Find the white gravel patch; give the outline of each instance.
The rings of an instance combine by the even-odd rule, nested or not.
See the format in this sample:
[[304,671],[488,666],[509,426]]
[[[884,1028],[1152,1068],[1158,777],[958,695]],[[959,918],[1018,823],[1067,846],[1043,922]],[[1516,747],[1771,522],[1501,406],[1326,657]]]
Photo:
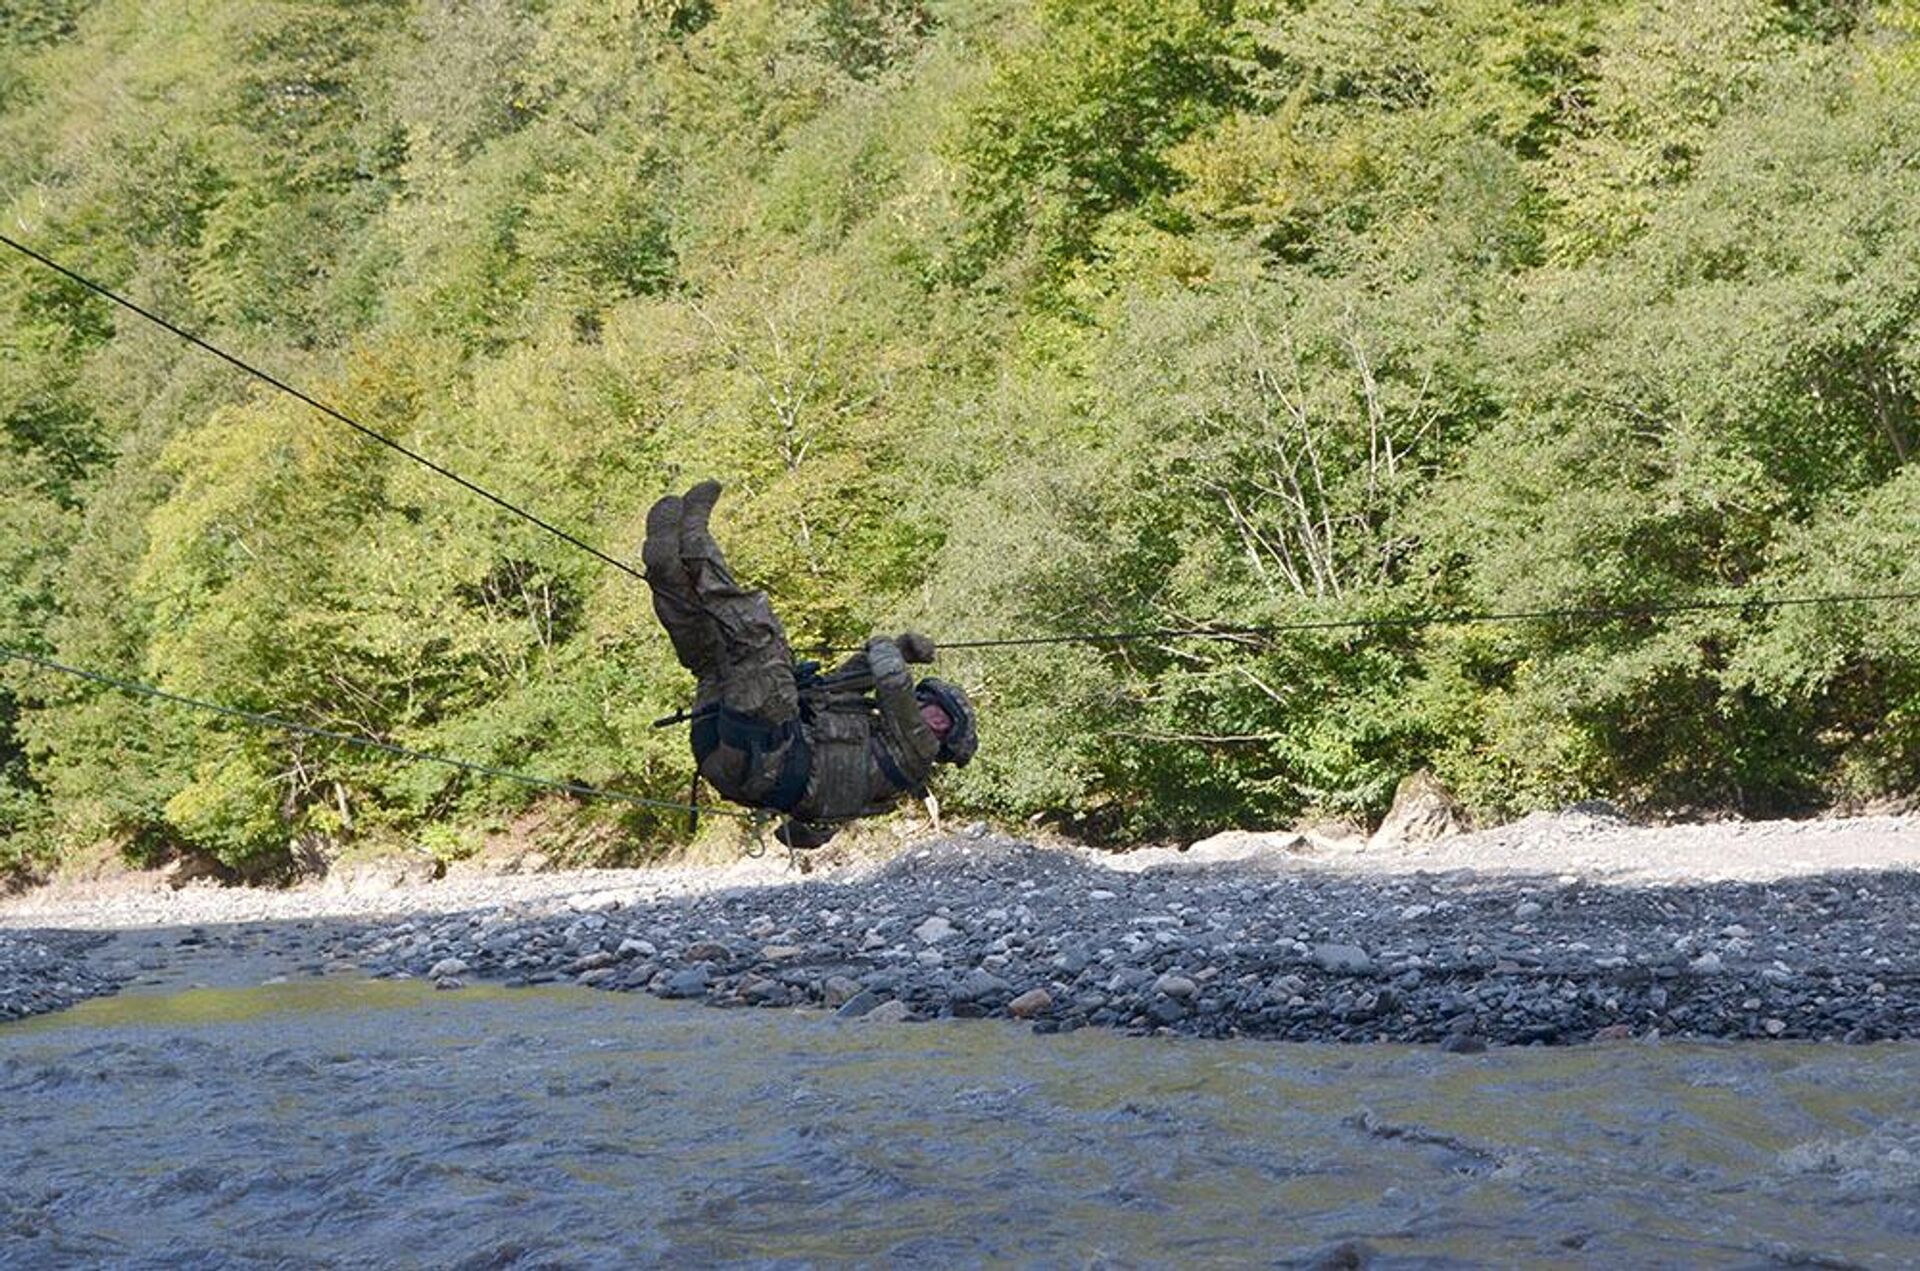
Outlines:
[[[1360,838],[1338,839],[1287,832],[1230,832],[1188,845],[1113,853],[1072,846],[1054,848],[1066,859],[1124,876],[1163,867],[1240,865],[1252,872],[1381,876],[1468,871],[1495,876],[1528,875],[1605,884],[1749,882],[1859,870],[1920,870],[1920,816],[1910,815],[1637,827],[1609,815],[1576,811],[1534,814],[1511,824],[1421,845],[1375,846]],[[0,928],[120,929],[272,921],[447,914],[509,905],[531,911],[573,908],[584,912],[662,900],[792,884],[799,876],[782,852],[715,867],[577,870],[548,873],[487,875],[461,872],[430,882],[350,888],[325,880],[284,889],[238,888],[199,883],[175,890],[154,874],[131,874],[97,882],[56,884],[0,901]],[[872,861],[813,873],[814,881],[856,882],[881,866]]]

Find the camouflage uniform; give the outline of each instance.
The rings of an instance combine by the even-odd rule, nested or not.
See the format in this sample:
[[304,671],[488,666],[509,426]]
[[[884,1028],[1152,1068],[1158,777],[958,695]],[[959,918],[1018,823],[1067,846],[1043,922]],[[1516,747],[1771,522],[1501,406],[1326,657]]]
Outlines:
[[708,481],[679,496],[663,497],[649,512],[642,556],[657,615],[673,643],[678,659],[697,677],[691,740],[701,774],[724,798],[786,813],[798,824],[788,830],[799,847],[821,844],[833,833],[829,823],[883,811],[908,793],[920,794],[943,743],[926,725],[899,643],[880,636],[828,675],[797,669],[784,631],[763,591],[744,589],[733,577],[707,523],[721,487]]

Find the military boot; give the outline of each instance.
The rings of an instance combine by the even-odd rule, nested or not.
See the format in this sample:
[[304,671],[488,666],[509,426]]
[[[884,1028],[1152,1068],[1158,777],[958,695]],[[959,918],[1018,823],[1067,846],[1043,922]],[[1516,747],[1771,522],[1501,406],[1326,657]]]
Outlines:
[[684,567],[681,563],[680,535],[684,509],[680,496],[666,496],[657,501],[647,513],[645,536],[641,555],[646,574],[653,580],[666,582],[676,574],[684,578]]
[[708,536],[711,513],[722,491],[722,485],[716,480],[706,480],[688,490],[682,501],[683,509],[681,524],[681,535],[683,540],[696,540]]

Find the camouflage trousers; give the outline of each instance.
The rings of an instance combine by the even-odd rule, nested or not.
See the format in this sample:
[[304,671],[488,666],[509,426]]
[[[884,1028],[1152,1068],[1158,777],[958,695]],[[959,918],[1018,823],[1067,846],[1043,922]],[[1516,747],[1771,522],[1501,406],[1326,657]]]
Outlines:
[[792,653],[782,626],[764,591],[744,589],[730,572],[723,553],[707,526],[721,487],[710,480],[693,487],[683,496],[662,497],[648,512],[642,558],[655,612],[671,641],[678,659],[697,679],[695,707],[717,704],[777,728],[799,718],[799,705]]

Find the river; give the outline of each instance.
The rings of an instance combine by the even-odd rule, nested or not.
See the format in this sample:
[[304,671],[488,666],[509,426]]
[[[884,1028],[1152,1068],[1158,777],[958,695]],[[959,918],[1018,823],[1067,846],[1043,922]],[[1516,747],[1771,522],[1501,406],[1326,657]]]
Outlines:
[[1448,1055],[1426,1048],[1144,1039],[1092,1029],[1048,1038],[996,1021],[850,1025],[812,1012],[723,1010],[573,989],[433,991],[417,982],[338,980],[102,998],[60,1014],[0,1027],[0,1264],[11,1267],[798,1266],[851,1262],[952,1266],[1579,1265],[1615,1267],[1912,1266],[1920,1262],[1920,1045],[1616,1045]]

